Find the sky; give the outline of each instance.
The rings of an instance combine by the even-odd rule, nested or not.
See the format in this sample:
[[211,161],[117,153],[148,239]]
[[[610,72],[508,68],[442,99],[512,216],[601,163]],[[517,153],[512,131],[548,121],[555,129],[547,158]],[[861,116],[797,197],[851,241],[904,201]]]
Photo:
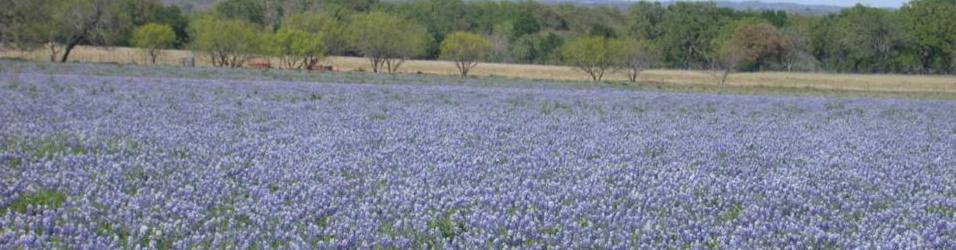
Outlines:
[[[856,4],[861,3],[868,6],[875,7],[889,7],[896,8],[900,7],[909,0],[758,0],[764,2],[785,2],[802,4],[815,5],[822,5],[845,6],[851,6]],[[752,0],[729,0],[738,2],[745,1],[754,1]]]

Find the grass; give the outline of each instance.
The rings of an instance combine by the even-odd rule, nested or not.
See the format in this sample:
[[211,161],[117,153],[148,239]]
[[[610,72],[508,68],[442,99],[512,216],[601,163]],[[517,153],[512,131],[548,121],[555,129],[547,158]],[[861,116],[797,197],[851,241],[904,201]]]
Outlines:
[[41,190],[28,193],[26,193],[19,197],[6,207],[0,211],[3,215],[8,211],[12,211],[18,213],[26,213],[28,207],[34,207],[34,209],[41,207],[47,209],[55,209],[61,207],[63,203],[65,203],[67,196],[65,193],[51,190]]
[[[728,80],[728,86],[747,89],[762,88],[809,89],[819,91],[857,91],[872,92],[956,94],[956,76],[875,74],[851,74],[760,72],[758,73],[739,73],[731,75]],[[506,64],[498,63],[481,63],[470,73],[475,76],[498,76],[506,78],[516,78],[571,81],[583,81],[588,79],[585,74],[567,66]],[[717,80],[710,72],[682,70],[651,70],[643,73],[639,78],[639,82],[649,83],[653,86],[679,87],[692,89],[716,87]],[[134,48],[104,48],[79,46],[71,56],[72,60],[86,62],[125,64],[141,64],[146,62],[142,52]],[[457,72],[453,63],[445,61],[408,60],[400,69],[400,73],[411,74],[419,73],[452,76]],[[338,71],[361,71],[368,68],[367,59],[354,57],[330,57],[321,63],[334,66]],[[210,65],[201,55],[189,51],[175,50],[167,50],[159,59],[157,63],[167,65],[179,65],[181,57],[196,56],[197,65]],[[43,50],[29,52],[9,51],[0,51],[0,58],[19,58],[35,60],[44,60],[48,57]],[[627,77],[619,72],[608,75],[606,80],[614,82],[625,82]]]

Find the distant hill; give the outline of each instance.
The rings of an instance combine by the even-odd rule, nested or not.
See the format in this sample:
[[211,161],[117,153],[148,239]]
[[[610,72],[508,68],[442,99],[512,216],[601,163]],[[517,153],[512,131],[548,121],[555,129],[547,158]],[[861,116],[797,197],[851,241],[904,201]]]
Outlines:
[[[796,14],[807,15],[824,15],[838,12],[844,7],[824,5],[810,5],[791,3],[784,3],[753,1],[734,2],[732,1],[714,1],[718,6],[728,8],[739,10],[781,10]],[[539,0],[540,3],[552,4],[571,3],[586,6],[595,6],[608,5],[616,7],[626,8],[637,1],[619,0]],[[187,10],[204,10],[214,5],[219,0],[161,0],[165,4],[179,6]],[[676,1],[670,0],[668,1],[661,1],[663,5],[670,5]]]

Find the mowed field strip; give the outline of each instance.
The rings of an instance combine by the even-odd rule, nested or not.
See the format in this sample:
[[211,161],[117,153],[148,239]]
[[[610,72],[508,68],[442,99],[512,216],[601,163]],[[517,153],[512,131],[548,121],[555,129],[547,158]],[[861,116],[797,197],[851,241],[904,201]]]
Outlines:
[[[757,73],[737,73],[730,76],[727,82],[729,86],[803,88],[862,91],[922,93],[956,93],[956,76],[916,75],[871,74],[792,73],[788,72],[761,72]],[[587,75],[571,67],[563,66],[490,63],[481,63],[469,74],[477,76],[495,76],[549,80],[588,80]],[[147,61],[140,49],[120,47],[110,48],[80,46],[73,51],[70,57],[71,61],[103,63],[143,64]],[[717,85],[716,75],[703,71],[675,70],[648,70],[641,75],[640,81],[644,82],[683,85]],[[448,61],[408,60],[398,70],[402,73],[418,73],[442,75],[455,75],[457,71],[453,63]],[[355,57],[327,57],[321,64],[333,66],[337,71],[369,70],[369,63],[365,58]],[[168,50],[158,58],[157,64],[179,65],[184,57],[195,56],[197,65],[208,66],[209,62],[202,54],[184,50]],[[0,58],[19,58],[33,60],[47,60],[49,56],[46,50],[25,51],[0,51]],[[626,81],[626,75],[619,73],[612,73],[605,78],[610,81]]]

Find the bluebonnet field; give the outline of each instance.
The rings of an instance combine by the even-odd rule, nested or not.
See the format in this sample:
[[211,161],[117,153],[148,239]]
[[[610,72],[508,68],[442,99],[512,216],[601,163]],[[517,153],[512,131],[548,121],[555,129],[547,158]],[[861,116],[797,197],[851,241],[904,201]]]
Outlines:
[[276,75],[223,70],[144,68],[102,65],[55,65],[3,62],[0,85],[0,248],[71,248],[94,249],[143,246],[150,248],[490,248],[624,248],[647,247],[733,248],[791,247],[796,248],[956,248],[956,101],[768,96],[658,92],[496,79],[497,83],[437,77],[391,76],[340,73],[321,76],[320,83],[288,79],[275,81]]

